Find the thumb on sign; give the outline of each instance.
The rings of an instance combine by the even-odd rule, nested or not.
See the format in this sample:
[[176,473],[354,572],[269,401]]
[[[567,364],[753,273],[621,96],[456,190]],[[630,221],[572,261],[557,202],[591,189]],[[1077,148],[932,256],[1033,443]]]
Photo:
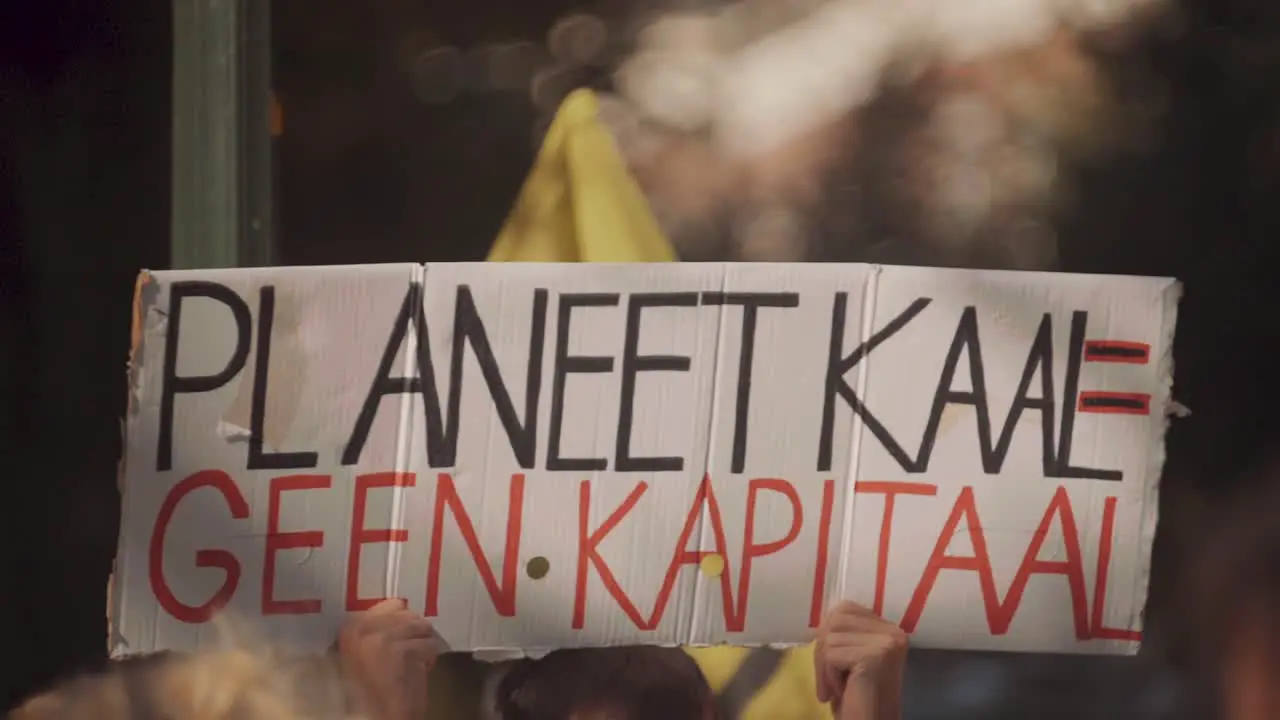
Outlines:
[[352,615],[339,633],[338,649],[342,667],[351,682],[356,708],[376,720],[418,720],[426,716],[428,707],[428,676],[440,652],[430,621],[409,610],[405,600],[394,598],[381,601],[365,612]]
[[899,720],[901,685],[908,643],[907,634],[897,626],[884,620],[868,609],[848,601],[842,601],[829,612],[821,627],[814,656],[817,696],[822,701],[831,703],[839,720]]
[[406,600],[402,598],[386,598],[373,605],[367,612],[368,616],[386,615],[401,610],[406,610],[408,606]]

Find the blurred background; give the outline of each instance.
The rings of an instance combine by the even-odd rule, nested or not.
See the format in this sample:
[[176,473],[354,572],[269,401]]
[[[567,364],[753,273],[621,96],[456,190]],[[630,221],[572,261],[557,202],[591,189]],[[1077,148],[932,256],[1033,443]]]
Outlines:
[[1280,6],[1263,0],[905,0],[516,2],[415,0],[3,0],[0,17],[0,477],[5,478],[0,616],[13,670],[2,677],[6,705],[64,674],[104,661],[105,594],[119,518],[115,481],[132,281],[138,269],[190,264],[318,264],[481,259],[505,219],[558,101],[577,86],[601,92],[605,119],[660,221],[684,259],[854,261],[1176,276],[1187,284],[1177,335],[1175,397],[1192,412],[1171,427],[1144,653],[1139,659],[915,653],[908,678],[908,718],[1203,718],[1194,678],[1179,674],[1185,558],[1197,540],[1197,518],[1237,488],[1230,481],[1277,437],[1280,384]]

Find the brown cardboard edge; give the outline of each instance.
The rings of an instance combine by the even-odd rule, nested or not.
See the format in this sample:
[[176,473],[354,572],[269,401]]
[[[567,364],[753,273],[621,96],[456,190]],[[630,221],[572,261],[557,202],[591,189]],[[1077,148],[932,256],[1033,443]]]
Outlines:
[[[137,354],[142,342],[144,332],[145,310],[143,306],[143,292],[154,281],[150,271],[142,270],[136,279],[131,310],[131,328],[129,352],[127,360],[128,378],[131,390],[135,378],[137,363]],[[134,409],[134,396],[130,393],[127,409],[130,414]]]
[[[121,455],[117,463],[117,491],[123,496],[126,467],[127,428],[127,420],[136,410],[136,398],[134,387],[137,371],[137,355],[142,342],[144,332],[145,310],[143,306],[143,292],[154,279],[149,271],[141,270],[135,281],[130,317],[131,324],[129,349],[127,358],[126,377],[127,388],[126,415],[120,419]],[[111,657],[116,634],[115,622],[116,612],[116,567],[119,551],[119,538],[117,538],[117,551],[112,560],[112,570],[107,579],[106,594],[107,652]]]

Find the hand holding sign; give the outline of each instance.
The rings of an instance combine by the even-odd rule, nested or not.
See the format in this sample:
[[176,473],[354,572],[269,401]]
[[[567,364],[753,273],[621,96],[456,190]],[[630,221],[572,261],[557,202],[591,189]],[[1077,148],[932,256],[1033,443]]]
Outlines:
[[388,599],[376,605],[369,611],[352,616],[340,631],[337,645],[343,669],[354,685],[356,706],[374,720],[417,720],[426,716],[427,702],[427,677],[439,653],[431,623],[409,609],[402,599]]
[[869,610],[853,602],[843,601],[829,612],[820,630],[815,650],[815,673],[819,700],[831,703],[839,720],[896,720],[901,716],[900,707],[901,686],[908,644],[907,634],[898,626],[886,621]]

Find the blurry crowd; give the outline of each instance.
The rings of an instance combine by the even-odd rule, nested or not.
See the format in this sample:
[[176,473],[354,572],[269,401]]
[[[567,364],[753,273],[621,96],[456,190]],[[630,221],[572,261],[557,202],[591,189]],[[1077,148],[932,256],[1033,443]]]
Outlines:
[[1040,269],[1058,263],[1057,221],[1071,208],[1074,168],[1109,154],[1131,151],[1152,138],[1162,105],[1161,87],[1129,57],[1137,39],[1176,31],[1178,16],[1163,0],[979,0],[961,5],[938,0],[734,0],[569,13],[553,22],[544,42],[493,42],[462,49],[425,33],[407,34],[398,59],[420,102],[440,106],[495,92],[526,94],[536,113],[535,143],[564,95],[585,83],[603,92],[603,115],[664,228],[685,258],[759,261],[864,260]]
[[[1156,136],[1167,92],[1140,58],[1152,39],[1177,34],[1181,17],[1169,0],[977,0],[959,5],[940,0],[722,0],[635,4],[607,0],[551,18],[544,37],[513,37],[511,17],[445,33],[426,7],[404,2],[380,2],[348,40],[322,31],[280,31],[279,90],[286,116],[299,118],[282,137],[281,151],[312,168],[306,178],[284,167],[283,242],[301,256],[319,251],[309,220],[327,214],[314,206],[323,178],[362,188],[361,203],[326,223],[331,230],[355,221],[399,234],[410,227],[452,237],[481,223],[480,210],[417,216],[429,208],[458,207],[463,197],[513,196],[521,176],[492,176],[481,194],[467,169],[454,177],[460,187],[414,179],[414,174],[449,172],[440,151],[450,146],[479,164],[488,151],[528,159],[563,97],[584,84],[601,92],[603,116],[664,229],[685,259],[878,261],[1039,269],[1059,264],[1059,222],[1072,211],[1079,168],[1142,149]],[[326,89],[316,83],[321,52],[335,69],[359,30],[381,44],[379,67],[329,73]],[[321,6],[284,2],[281,25],[316,27],[331,24]],[[372,159],[376,137],[397,138],[399,158]],[[503,212],[484,210],[495,230]],[[473,115],[465,127],[446,118]]]
[[[1052,267],[1057,259],[1054,216],[1070,198],[1070,167],[1078,161],[1138,139],[1154,108],[1120,97],[1101,67],[1109,49],[1123,46],[1126,33],[1167,21],[1164,8],[1149,0],[983,0],[961,4],[923,0],[880,2],[873,0],[739,0],[712,11],[673,13],[661,16],[639,32],[636,51],[622,62],[615,76],[616,98],[609,115],[623,150],[676,243],[684,253],[749,260],[805,260],[861,256],[878,243],[881,259],[902,261],[891,236],[855,224],[868,205],[896,207],[903,219],[893,234],[922,241],[931,263],[1036,269]],[[811,219],[824,211],[851,219],[838,247],[817,247]],[[707,225],[727,226],[728,247],[712,247]]]

